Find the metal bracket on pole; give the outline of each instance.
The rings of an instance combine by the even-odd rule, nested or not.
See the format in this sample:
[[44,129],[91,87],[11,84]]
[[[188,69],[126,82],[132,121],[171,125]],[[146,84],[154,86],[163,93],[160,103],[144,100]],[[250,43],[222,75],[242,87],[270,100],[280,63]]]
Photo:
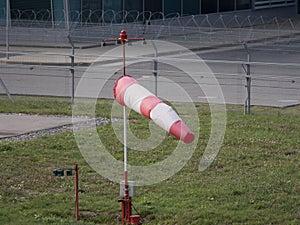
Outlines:
[[0,84],[4,90],[5,90],[6,94],[11,102],[14,102],[14,100],[9,91],[4,83],[0,77]]
[[72,52],[70,56],[71,62],[71,67],[70,69],[72,82],[71,87],[72,85],[72,92],[71,96],[72,104],[74,104],[75,92],[75,69],[74,71],[75,63],[75,48],[74,44],[71,39],[70,35],[67,36],[67,37],[72,47]]
[[[251,75],[250,68],[251,56],[248,48],[247,43],[242,44],[247,52],[247,63],[244,65],[242,65],[246,74],[245,79],[246,77],[246,84],[245,86],[247,90],[247,97],[244,104],[244,112],[245,116],[247,113],[248,115],[250,114],[251,100]],[[246,64],[246,69],[245,67]]]

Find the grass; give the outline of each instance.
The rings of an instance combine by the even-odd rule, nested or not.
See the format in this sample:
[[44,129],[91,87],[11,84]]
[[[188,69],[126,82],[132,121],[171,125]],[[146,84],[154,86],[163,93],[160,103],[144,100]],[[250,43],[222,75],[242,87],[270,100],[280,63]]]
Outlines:
[[[137,187],[137,195],[133,199],[134,205],[138,210],[145,224],[180,224],[295,224],[300,224],[300,106],[282,109],[265,107],[253,107],[251,116],[244,116],[242,106],[227,106],[227,128],[225,138],[221,149],[213,164],[203,172],[198,171],[199,161],[208,141],[210,116],[208,106],[200,103],[197,107],[203,127],[200,132],[200,140],[194,154],[183,169],[172,177],[156,185]],[[65,132],[55,135],[41,137],[30,141],[14,143],[4,142],[0,143],[0,224],[105,224],[121,224],[120,217],[119,186],[98,174],[86,163],[77,146],[72,132]],[[56,98],[15,96],[16,102],[11,104],[5,96],[0,96],[0,113],[56,114],[71,115],[70,99]],[[74,177],[53,177],[52,170],[56,168],[73,166],[75,162],[79,164],[80,183],[79,202],[81,220],[76,223],[74,212]],[[169,135],[161,146],[157,148],[153,154],[130,153],[131,163],[142,164],[146,162],[150,164],[163,159],[173,150],[169,147],[178,143]],[[98,127],[98,132],[115,158],[122,158],[122,144],[115,139],[111,124]],[[147,135],[148,129],[146,120],[136,114],[131,114],[131,127],[137,135]],[[96,108],[101,107],[101,116],[109,116],[111,104],[110,100],[99,100]]]

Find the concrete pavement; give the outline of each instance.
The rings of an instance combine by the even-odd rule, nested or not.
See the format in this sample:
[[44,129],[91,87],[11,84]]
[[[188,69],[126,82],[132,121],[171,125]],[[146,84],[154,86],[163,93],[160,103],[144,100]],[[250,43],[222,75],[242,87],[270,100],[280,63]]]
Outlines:
[[47,116],[37,115],[15,114],[0,114],[0,138],[19,135],[43,129],[51,128],[71,123],[71,118],[69,117],[61,117]]
[[[72,117],[68,116],[63,116],[43,115],[39,115],[17,114],[18,113],[8,114],[0,113],[0,140],[10,137],[18,136],[35,132],[42,130],[49,129],[59,128],[59,127],[72,125]],[[88,119],[84,117],[80,118],[76,118],[73,122],[78,122],[87,121]]]

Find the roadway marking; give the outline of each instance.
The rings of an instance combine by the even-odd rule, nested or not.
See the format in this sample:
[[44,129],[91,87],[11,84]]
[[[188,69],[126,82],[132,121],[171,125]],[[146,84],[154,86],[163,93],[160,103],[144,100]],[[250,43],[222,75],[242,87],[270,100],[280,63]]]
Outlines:
[[196,98],[203,99],[215,99],[218,97],[214,96],[199,96]]
[[284,100],[278,100],[278,102],[285,103],[297,103],[300,101],[296,100],[286,100],[282,99]]

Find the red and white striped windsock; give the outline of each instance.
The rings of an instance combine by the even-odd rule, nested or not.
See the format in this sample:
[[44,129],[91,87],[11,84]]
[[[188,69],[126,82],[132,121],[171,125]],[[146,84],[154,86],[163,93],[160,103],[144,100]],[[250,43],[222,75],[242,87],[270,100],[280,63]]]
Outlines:
[[171,107],[164,103],[152,93],[138,83],[135,79],[128,75],[120,77],[115,83],[114,88],[114,97],[122,106],[126,106],[154,121],[156,124],[177,138],[186,143],[191,143],[194,139],[194,135],[191,131],[178,115]]

